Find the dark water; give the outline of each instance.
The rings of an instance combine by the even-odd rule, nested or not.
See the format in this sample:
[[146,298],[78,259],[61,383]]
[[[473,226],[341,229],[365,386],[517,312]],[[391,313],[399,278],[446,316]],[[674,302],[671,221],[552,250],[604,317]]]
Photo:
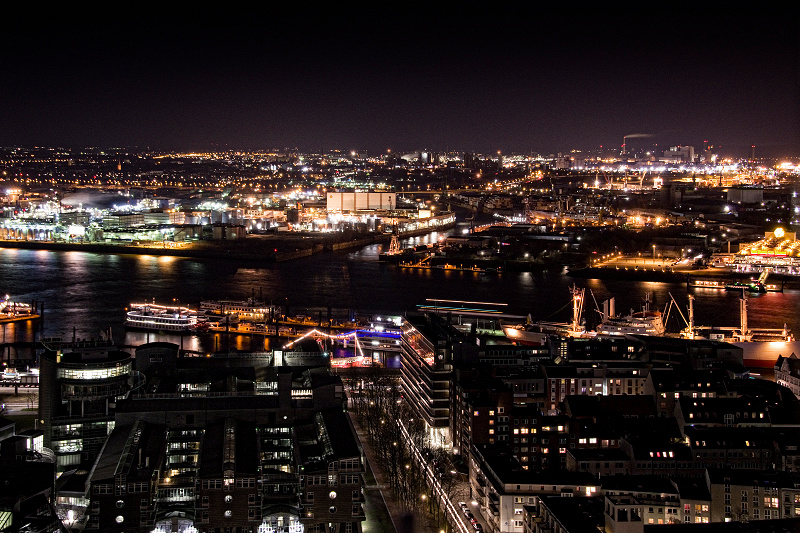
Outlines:
[[[569,289],[573,283],[591,290],[598,303],[615,295],[618,313],[641,307],[645,293],[652,293],[654,305],[663,310],[672,293],[686,315],[687,287],[679,283],[634,282],[572,279],[561,269],[532,273],[505,273],[498,275],[454,271],[402,269],[378,262],[379,244],[349,253],[327,254],[261,268],[239,267],[233,263],[165,257],[0,249],[0,291],[21,302],[39,301],[45,303],[45,319],[41,326],[22,323],[1,325],[4,342],[33,339],[34,335],[68,338],[90,338],[111,327],[116,341],[132,345],[154,340],[174,340],[178,337],[124,331],[124,308],[132,302],[148,301],[197,307],[201,299],[246,298],[254,294],[269,302],[289,307],[291,314],[326,315],[331,306],[333,315],[344,318],[353,311],[366,314],[403,314],[430,298],[505,303],[507,313],[531,316],[535,319],[568,321],[571,312]],[[800,290],[749,296],[749,326],[780,328],[785,322],[794,333],[800,332]],[[738,294],[721,291],[690,289],[695,296],[696,325],[738,326]],[[268,339],[239,337],[230,340],[208,335],[183,338],[184,348],[209,351],[215,348],[256,349],[278,347]],[[598,322],[593,299],[587,290],[587,306],[584,315],[590,328]],[[682,327],[682,321],[673,310],[667,328],[676,331]],[[423,243],[437,235],[406,241],[406,245]]]

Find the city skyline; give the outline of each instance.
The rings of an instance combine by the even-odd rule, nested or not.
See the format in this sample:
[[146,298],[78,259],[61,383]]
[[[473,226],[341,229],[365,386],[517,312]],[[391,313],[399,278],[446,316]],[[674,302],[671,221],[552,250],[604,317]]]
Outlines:
[[294,8],[218,13],[194,10],[191,14],[140,11],[101,19],[87,11],[52,12],[36,20],[21,12],[1,37],[7,57],[2,95],[5,110],[0,117],[0,145],[53,146],[143,146],[167,150],[296,147],[302,150],[338,148],[375,152],[413,149],[552,153],[572,149],[621,148],[625,136],[647,134],[664,149],[677,144],[701,146],[704,141],[745,156],[754,143],[757,156],[797,155],[800,150],[797,18],[777,12],[720,13],[707,9],[680,14],[666,9],[654,15],[637,14],[624,7],[580,9],[526,8],[486,12],[468,5],[450,9],[411,6],[378,9],[355,6],[308,9]]

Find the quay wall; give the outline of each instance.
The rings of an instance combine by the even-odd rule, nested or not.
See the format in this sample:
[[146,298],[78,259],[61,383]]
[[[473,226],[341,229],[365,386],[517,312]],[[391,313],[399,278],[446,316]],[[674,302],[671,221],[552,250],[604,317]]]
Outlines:
[[[261,263],[281,262],[308,257],[315,254],[358,248],[377,243],[388,243],[392,235],[388,234],[374,234],[355,239],[337,242],[332,236],[323,235],[311,237],[316,241],[310,246],[292,250],[281,250],[282,240],[262,242],[255,238],[246,239],[238,241],[204,241],[181,248],[146,246],[131,244],[82,243],[67,243],[46,241],[0,240],[0,248],[8,248],[59,251],[79,251],[91,253],[169,256],[202,259],[243,261]],[[401,233],[401,237],[408,237],[430,233],[430,228]],[[438,228],[442,230],[453,227],[453,224]]]

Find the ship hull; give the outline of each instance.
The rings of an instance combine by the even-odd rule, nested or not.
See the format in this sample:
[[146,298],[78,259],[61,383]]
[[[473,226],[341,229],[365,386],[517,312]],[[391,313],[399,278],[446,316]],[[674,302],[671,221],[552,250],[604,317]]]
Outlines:
[[776,340],[772,341],[767,340],[763,341],[728,342],[733,345],[742,348],[743,352],[743,362],[745,367],[773,368],[779,356],[788,357],[793,353],[800,356],[800,341],[794,340]]
[[517,327],[504,325],[502,328],[507,339],[518,344],[528,346],[545,346],[549,335],[542,332],[532,331]]
[[181,325],[159,324],[155,324],[149,325],[139,320],[126,320],[125,324],[125,328],[143,331],[150,331],[176,333],[180,333],[180,334],[193,332],[195,328],[193,324]]

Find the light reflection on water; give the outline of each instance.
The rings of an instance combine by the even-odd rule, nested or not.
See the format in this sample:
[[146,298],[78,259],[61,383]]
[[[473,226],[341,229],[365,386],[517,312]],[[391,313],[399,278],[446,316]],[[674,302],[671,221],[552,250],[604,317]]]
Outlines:
[[[641,309],[645,293],[652,293],[652,308],[664,310],[671,292],[686,315],[687,293],[686,284],[573,279],[562,268],[536,272],[505,272],[497,276],[472,272],[410,269],[378,262],[378,254],[388,245],[370,245],[352,252],[323,254],[285,263],[259,265],[148,256],[121,255],[0,249],[1,293],[23,302],[35,300],[45,303],[45,319],[42,325],[0,324],[6,340],[31,340],[36,334],[71,339],[74,331],[78,338],[96,338],[110,327],[116,341],[129,345],[141,344],[148,338],[146,333],[123,330],[124,308],[136,300],[168,304],[174,300],[196,308],[202,299],[243,299],[254,295],[296,314],[327,318],[329,306],[333,317],[344,320],[354,312],[402,314],[429,298],[509,303],[507,312],[536,319],[568,321],[571,308],[568,288],[574,284],[589,289],[583,314],[589,328],[595,327],[599,316],[594,307],[614,295],[618,313]],[[748,296],[749,326],[782,328],[784,323],[796,333],[800,333],[800,290]],[[693,289],[697,325],[738,326],[739,293]],[[183,336],[184,348],[201,352],[232,349],[250,350],[271,349],[270,338]],[[181,336],[150,334],[149,339],[181,343]],[[677,313],[672,312],[668,328],[675,331],[683,326]],[[439,236],[426,239],[408,240],[403,245],[430,243]]]

